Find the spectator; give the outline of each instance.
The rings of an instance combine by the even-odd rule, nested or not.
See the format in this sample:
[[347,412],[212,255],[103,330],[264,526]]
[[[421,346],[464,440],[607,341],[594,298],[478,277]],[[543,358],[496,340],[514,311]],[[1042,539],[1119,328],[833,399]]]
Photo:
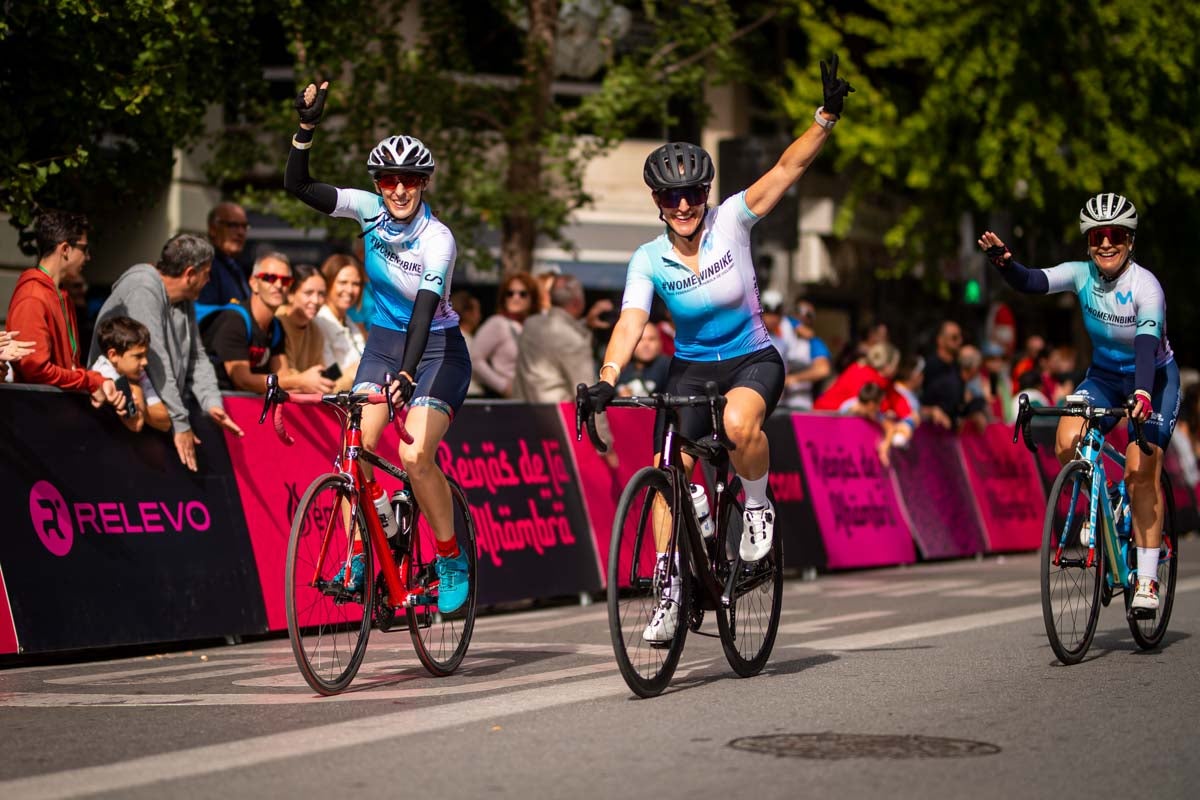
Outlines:
[[965,397],[968,404],[973,404],[981,409],[986,409],[990,403],[990,393],[982,371],[983,357],[979,349],[971,345],[965,345],[960,349],[958,362],[965,390]]
[[113,380],[118,387],[127,386],[129,393],[126,397],[126,412],[119,416],[122,422],[130,431],[139,432],[146,423],[158,431],[169,432],[172,426],[169,415],[146,372],[150,339],[149,329],[141,323],[125,316],[109,316],[97,329],[96,336],[101,354],[94,362],[92,369]]
[[783,405],[791,410],[812,410],[816,386],[832,374],[831,353],[826,344],[816,336],[813,327],[815,320],[815,307],[807,301],[797,301],[797,320],[785,318],[783,323],[792,325],[793,335],[790,346],[784,356],[787,371],[784,388]]
[[645,396],[665,389],[671,359],[662,353],[662,340],[657,325],[648,321],[644,327],[641,337],[635,347],[631,361],[619,375],[616,385],[617,395],[622,396]]
[[545,263],[534,268],[533,275],[538,287],[538,309],[544,314],[551,306],[550,293],[558,276],[563,273],[558,264],[550,263]]
[[991,417],[998,420],[1011,423],[1015,418],[1007,416],[1011,404],[1013,383],[1006,350],[1002,344],[988,341],[984,346],[982,353],[983,357],[982,374],[987,395],[990,399],[988,407],[988,411]]
[[921,405],[919,399],[924,380],[925,360],[920,356],[906,356],[901,359],[893,384],[894,388],[908,403],[910,410],[909,418],[914,426],[920,423],[921,417]]
[[24,271],[18,280],[9,305],[7,323],[31,340],[33,351],[14,364],[15,382],[51,385],[69,391],[85,391],[91,394],[93,406],[110,403],[120,411],[124,409],[125,399],[112,380],[82,367],[78,329],[74,305],[61,287],[62,281],[79,276],[90,257],[87,219],[81,214],[50,210],[40,215],[34,226],[39,261],[36,267]]
[[791,324],[785,322],[783,311],[784,300],[781,293],[773,289],[769,289],[762,292],[760,299],[761,313],[763,323],[766,328],[770,340],[786,364],[787,354],[791,347],[794,336]]
[[1019,409],[1020,394],[1024,394],[1028,396],[1031,405],[1035,407],[1046,407],[1054,404],[1047,397],[1043,391],[1041,374],[1033,370],[1026,370],[1018,379],[1018,395],[1011,400],[1010,411],[1011,418],[1015,419]]
[[292,373],[305,371],[314,366],[319,367],[328,379],[336,381],[340,375],[340,370],[332,356],[330,350],[321,330],[313,321],[326,300],[326,278],[311,264],[298,264],[293,267],[293,281],[287,303],[275,313],[284,329],[284,350]]
[[[503,282],[497,301],[497,312],[482,323],[475,335],[475,350],[471,356],[475,376],[479,378],[489,396],[503,398],[512,396],[518,356],[518,341],[526,321],[541,310],[538,283],[532,276],[524,272],[510,274]],[[585,382],[592,380],[590,374]]]
[[[474,333],[478,328],[482,319],[481,305],[478,299],[467,290],[460,289],[453,292],[450,297],[451,307],[459,314],[459,327],[471,355],[472,361],[476,361],[474,342]],[[473,374],[467,392],[467,397],[481,397],[485,392]]]
[[532,316],[525,321],[519,340],[513,395],[528,402],[555,403],[574,399],[577,386],[592,380],[596,370],[591,334],[583,320],[585,305],[583,288],[578,278],[568,275],[558,275],[550,292],[551,307],[546,313]]
[[935,341],[935,350],[926,360],[924,388],[921,398],[923,416],[941,427],[950,428],[956,426],[964,411],[965,388],[958,360],[963,341],[961,328],[955,321],[947,320],[941,323]]
[[1071,394],[1080,380],[1077,370],[1077,354],[1074,347],[1067,345],[1055,347],[1050,351],[1047,362],[1047,372],[1044,378],[1047,384],[1047,394],[1056,405],[1062,403],[1067,395]]
[[95,326],[94,316],[89,309],[87,297],[88,285],[81,273],[80,275],[67,277],[60,284],[60,288],[66,292],[75,309],[76,318],[78,329],[78,340],[82,349],[83,343],[90,343],[94,334]]
[[334,253],[323,262],[321,269],[327,284],[326,302],[320,309],[315,320],[329,349],[329,365],[336,363],[341,373],[335,384],[335,389],[339,391],[351,388],[366,344],[367,333],[363,325],[353,320],[350,315],[352,310],[361,308],[366,280],[366,273],[361,261],[352,255]]
[[1197,439],[1200,434],[1200,384],[1194,382],[1187,385],[1183,392],[1181,406],[1175,431],[1169,443],[1169,448],[1178,461],[1184,479],[1193,495],[1200,484],[1200,466],[1198,466],[1198,443]]
[[852,401],[865,383],[876,383],[884,392],[881,407],[882,414],[897,420],[909,419],[912,411],[907,402],[895,389],[892,382],[899,366],[900,353],[893,345],[881,341],[868,349],[866,357],[845,370],[823,394],[818,397],[814,405],[815,410],[837,411],[848,401]]
[[843,372],[848,366],[865,357],[867,350],[874,344],[890,342],[888,326],[883,322],[877,321],[864,328],[857,339],[847,343],[839,354],[837,360],[837,372]]
[[210,280],[202,290],[198,302],[205,305],[223,305],[231,302],[248,303],[250,298],[250,289],[245,271],[239,261],[245,246],[249,228],[246,213],[242,207],[233,202],[222,202],[212,208],[208,215],[208,236],[214,250]]
[[1046,351],[1046,343],[1043,337],[1037,334],[1028,336],[1025,341],[1022,353],[1012,370],[1013,385],[1016,386],[1019,379],[1025,372],[1038,367],[1039,360],[1045,356],[1041,355]]
[[[195,302],[208,279],[213,253],[212,246],[203,238],[189,234],[179,234],[166,242],[157,265],[141,264],[133,266],[118,278],[98,315],[100,325],[111,316],[127,316],[146,326],[150,333],[147,373],[169,416],[174,443],[181,462],[192,471],[197,471],[195,446],[201,442],[193,432],[186,403],[191,397],[219,424],[236,435],[242,435],[241,429],[225,412],[213,368],[202,349],[195,311]],[[93,337],[88,360],[94,362],[102,353],[99,342]]]
[[859,389],[857,395],[843,402],[839,409],[840,414],[860,417],[875,422],[880,422],[882,417],[881,412],[881,406],[884,396],[884,390],[878,384],[869,382],[863,384]]
[[283,303],[285,291],[292,283],[290,262],[283,253],[266,253],[255,261],[250,282],[251,296],[248,305],[218,311],[206,319],[202,329],[204,346],[214,364],[218,384],[223,390],[266,393],[266,375],[273,373],[278,375],[280,388],[307,393],[330,393],[333,389],[333,382],[322,376],[320,364],[301,372],[292,370],[284,348],[282,328],[275,318],[275,312]]

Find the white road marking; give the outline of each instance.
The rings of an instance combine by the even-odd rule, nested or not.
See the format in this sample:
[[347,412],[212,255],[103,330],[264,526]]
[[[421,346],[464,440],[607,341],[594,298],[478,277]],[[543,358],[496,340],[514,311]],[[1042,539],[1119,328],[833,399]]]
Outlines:
[[895,613],[891,611],[864,611],[815,620],[784,624],[780,624],[779,633],[790,635],[797,635],[823,632],[840,624],[889,616]]
[[1036,577],[992,583],[951,591],[944,592],[944,596],[951,597],[969,597],[988,598],[1015,597],[1040,594],[1040,583]]
[[607,607],[601,609],[580,613],[569,616],[493,626],[480,624],[479,632],[486,634],[501,632],[508,634],[513,633],[533,633],[583,623],[588,623],[608,619]]

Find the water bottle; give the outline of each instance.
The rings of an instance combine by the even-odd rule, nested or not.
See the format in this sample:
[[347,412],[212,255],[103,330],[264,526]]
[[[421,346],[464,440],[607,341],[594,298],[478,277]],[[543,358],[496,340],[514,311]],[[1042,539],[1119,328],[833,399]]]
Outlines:
[[391,500],[391,504],[398,531],[400,533],[407,533],[411,524],[412,510],[412,496],[408,489],[399,489],[392,494]]
[[381,526],[388,538],[394,537],[397,531],[397,526],[387,497],[383,489],[376,483],[370,483],[369,488],[370,496],[377,512]]
[[690,485],[691,497],[701,532],[705,539],[711,538],[715,529],[711,516],[707,496],[703,487],[694,483]]

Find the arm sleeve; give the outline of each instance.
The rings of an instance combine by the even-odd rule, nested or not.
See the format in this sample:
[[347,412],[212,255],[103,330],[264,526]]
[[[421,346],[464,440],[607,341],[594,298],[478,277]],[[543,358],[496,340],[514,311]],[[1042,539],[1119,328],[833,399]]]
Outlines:
[[401,370],[415,378],[417,367],[424,353],[435,311],[440,301],[440,296],[434,291],[423,288],[418,291],[413,310],[408,326],[403,357],[401,363]]
[[[309,156],[309,149],[301,150],[291,146],[285,170],[284,186],[287,191],[315,210],[325,214],[332,214],[337,205],[337,189],[331,185],[316,181],[310,176],[308,168]],[[302,143],[312,141],[314,131],[300,128],[295,136],[296,140]]]
[[1038,269],[1031,269],[1019,263],[1015,259],[1011,259],[1007,267],[997,268],[1000,274],[1008,285],[1020,292],[1028,294],[1045,294],[1049,292],[1050,285],[1045,271]]
[[1152,393],[1156,366],[1156,356],[1159,345],[1159,339],[1151,334],[1140,333],[1135,336],[1134,344],[1135,362],[1135,376],[1134,387]]

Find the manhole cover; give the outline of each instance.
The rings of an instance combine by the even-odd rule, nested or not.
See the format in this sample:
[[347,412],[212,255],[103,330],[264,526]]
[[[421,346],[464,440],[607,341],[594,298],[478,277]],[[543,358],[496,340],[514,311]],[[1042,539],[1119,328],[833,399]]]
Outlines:
[[809,734],[780,734],[744,737],[730,741],[730,746],[736,749],[778,756],[826,760],[837,760],[853,758],[900,759],[953,758],[992,755],[1000,752],[1000,747],[987,743],[967,740],[915,735],[878,735],[827,733]]

